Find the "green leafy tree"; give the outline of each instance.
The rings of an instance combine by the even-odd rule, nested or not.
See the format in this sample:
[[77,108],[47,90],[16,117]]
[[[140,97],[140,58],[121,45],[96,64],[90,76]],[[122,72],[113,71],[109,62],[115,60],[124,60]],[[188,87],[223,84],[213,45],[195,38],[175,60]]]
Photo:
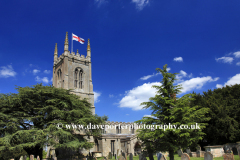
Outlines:
[[[50,86],[43,86],[41,83],[32,87],[17,87],[18,94],[1,94],[0,97],[0,152],[14,153],[16,151],[20,151],[17,153],[22,153],[25,151],[29,154],[39,155],[42,160],[42,152],[44,144],[49,144],[56,148],[65,149],[70,149],[75,150],[81,148],[89,149],[93,146],[84,135],[80,135],[76,129],[64,127],[68,124],[78,124],[84,127],[91,123],[92,125],[103,124],[107,120],[107,116],[101,117],[92,114],[91,109],[91,104],[85,99],[81,100],[78,96],[71,94],[70,90],[61,89]],[[88,129],[84,131],[88,137],[91,136],[100,136],[100,129]],[[56,125],[61,123],[64,128],[60,129]],[[10,155],[18,158],[19,155],[14,155]]]
[[238,84],[231,86],[227,86],[225,87],[212,90],[209,90],[201,95],[200,94],[196,94],[196,98],[192,105],[197,105],[209,108],[210,112],[206,115],[212,119],[208,122],[208,127],[203,130],[205,134],[204,138],[207,142],[206,143],[202,142],[200,142],[202,146],[207,144],[214,145],[220,145],[228,143],[234,143],[240,140],[239,136],[240,132],[240,85]]
[[[209,110],[206,108],[201,108],[198,106],[190,106],[190,102],[194,100],[194,94],[187,94],[179,98],[175,97],[180,93],[181,87],[180,85],[173,85],[176,80],[176,73],[168,73],[167,69],[167,65],[164,65],[163,69],[155,69],[162,74],[163,78],[159,86],[153,86],[157,91],[155,97],[151,97],[148,102],[144,102],[140,105],[144,105],[143,109],[151,109],[153,118],[149,117],[145,117],[141,120],[135,122],[137,123],[144,124],[150,124],[155,125],[155,130],[143,129],[139,129],[139,132],[138,136],[142,141],[149,154],[150,160],[153,160],[152,152],[157,151],[169,151],[170,160],[174,160],[174,153],[180,147],[185,148],[189,146],[197,145],[197,142],[202,139],[203,135],[202,129],[206,127],[207,123],[202,123],[200,122],[210,120],[205,115]],[[170,125],[176,125],[176,129],[171,129],[169,128],[164,131],[164,126],[160,125]],[[182,124],[186,125],[190,128],[195,126],[196,129],[178,129]],[[198,123],[199,129],[196,128],[196,123]],[[156,130],[156,125],[159,125],[157,129]]]

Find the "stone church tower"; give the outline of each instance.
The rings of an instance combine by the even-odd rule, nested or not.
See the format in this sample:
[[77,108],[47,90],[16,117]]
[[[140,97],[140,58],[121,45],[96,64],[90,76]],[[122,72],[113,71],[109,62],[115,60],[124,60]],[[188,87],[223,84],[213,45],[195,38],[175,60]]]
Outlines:
[[78,49],[76,55],[74,52],[70,53],[69,49],[68,51],[69,46],[68,37],[68,33],[67,31],[64,46],[64,52],[58,58],[58,54],[57,43],[55,46],[54,56],[53,75],[53,86],[59,88],[68,89],[72,89],[72,93],[76,94],[76,95],[80,96],[81,99],[86,98],[87,98],[92,105],[92,111],[95,115],[94,98],[92,79],[91,58],[90,42],[88,38],[87,52],[87,56],[81,55],[79,54]]

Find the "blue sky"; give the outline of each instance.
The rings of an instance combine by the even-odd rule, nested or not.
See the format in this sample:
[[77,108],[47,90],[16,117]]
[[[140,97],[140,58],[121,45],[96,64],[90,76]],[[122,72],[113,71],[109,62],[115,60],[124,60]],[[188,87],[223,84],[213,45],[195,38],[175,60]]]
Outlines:
[[[141,119],[143,116],[152,114],[150,110],[141,110],[140,102],[148,101],[148,98],[155,95],[155,90],[150,87],[154,84],[158,85],[162,78],[161,74],[157,74],[155,70],[168,64],[169,72],[179,73],[177,84],[182,84],[183,88],[181,95],[194,91],[198,93],[219,87],[240,83],[240,1],[236,0],[231,1],[215,0],[120,0],[73,0],[69,1],[27,0],[1,1],[0,16],[1,21],[0,30],[0,93],[16,93],[15,85],[23,87],[34,85],[41,82],[45,85],[51,84],[54,48],[57,42],[59,55],[63,53],[65,36],[66,32],[73,33],[86,40],[90,37],[92,56],[92,75],[95,98],[96,113],[101,116],[108,115],[110,121],[131,122]],[[78,48],[80,54],[86,55],[87,43],[83,44],[73,41],[73,47],[75,53]]]

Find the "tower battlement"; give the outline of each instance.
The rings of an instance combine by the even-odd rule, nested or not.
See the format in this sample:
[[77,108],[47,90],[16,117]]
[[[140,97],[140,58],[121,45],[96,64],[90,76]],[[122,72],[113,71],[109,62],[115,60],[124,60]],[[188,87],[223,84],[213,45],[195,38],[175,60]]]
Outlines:
[[57,65],[60,61],[64,59],[64,57],[67,57],[74,61],[78,61],[86,63],[90,63],[91,60],[90,57],[86,56],[85,58],[85,55],[82,54],[81,56],[78,52],[78,50],[76,54],[75,53],[75,52],[70,53],[70,52],[65,53],[67,52],[61,53],[63,54],[58,57],[57,58],[54,62],[54,65]]

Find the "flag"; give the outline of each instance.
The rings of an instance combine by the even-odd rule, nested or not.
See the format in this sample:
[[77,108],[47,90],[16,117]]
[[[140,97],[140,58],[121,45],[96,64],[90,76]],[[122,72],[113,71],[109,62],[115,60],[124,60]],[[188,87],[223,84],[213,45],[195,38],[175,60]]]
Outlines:
[[84,44],[85,40],[84,42],[84,39],[81,38],[74,34],[72,34],[72,40],[75,40],[81,43],[82,44]]

